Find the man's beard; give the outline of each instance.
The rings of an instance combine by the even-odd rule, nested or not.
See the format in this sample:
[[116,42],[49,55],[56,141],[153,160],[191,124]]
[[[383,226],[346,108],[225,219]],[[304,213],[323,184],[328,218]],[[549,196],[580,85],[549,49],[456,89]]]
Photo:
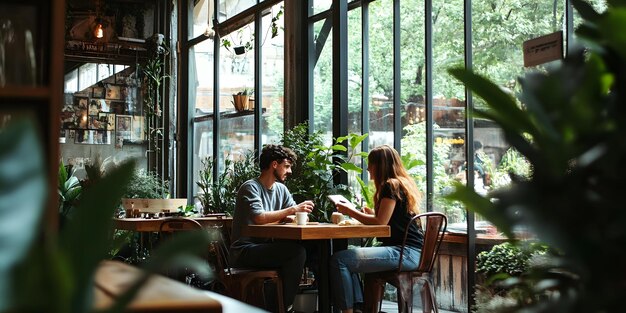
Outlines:
[[285,180],[280,176],[276,170],[274,170],[274,173],[275,179],[277,182],[284,183]]

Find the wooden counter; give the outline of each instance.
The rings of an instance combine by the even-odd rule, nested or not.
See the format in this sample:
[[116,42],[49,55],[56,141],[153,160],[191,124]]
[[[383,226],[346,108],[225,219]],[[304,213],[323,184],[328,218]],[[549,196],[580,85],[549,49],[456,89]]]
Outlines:
[[[220,303],[201,290],[195,289],[177,281],[158,275],[153,275],[141,289],[126,311],[131,312],[161,312],[197,312],[222,313],[222,307]],[[101,310],[108,308],[115,302],[117,297],[123,294],[142,274],[141,270],[125,263],[113,261],[103,261],[97,270],[95,277],[95,287],[94,297],[95,309]]]

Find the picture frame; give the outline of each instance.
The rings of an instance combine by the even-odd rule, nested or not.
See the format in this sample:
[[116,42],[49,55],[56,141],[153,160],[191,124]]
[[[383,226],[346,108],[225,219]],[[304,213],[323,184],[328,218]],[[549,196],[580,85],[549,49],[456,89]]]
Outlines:
[[126,108],[126,103],[124,102],[118,101],[114,101],[106,100],[108,103],[109,112],[111,113],[118,114],[125,114],[127,113]]
[[97,86],[92,88],[92,98],[102,99],[105,98],[105,88],[103,87]]
[[109,131],[115,131],[116,121],[116,114],[108,113],[99,113],[99,119],[103,125],[102,129]]
[[90,115],[96,115],[96,117],[99,113],[101,108],[101,106],[100,102],[96,99],[93,99],[90,101],[88,113]]
[[134,143],[141,143],[143,142],[145,137],[144,134],[144,122],[145,118],[142,116],[132,116],[132,121],[131,134],[130,141]]
[[80,110],[83,110],[81,109],[87,110],[89,107],[89,99],[88,97],[78,96],[74,96],[74,106]]
[[121,98],[121,94],[120,90],[121,86],[119,85],[113,85],[109,84],[111,85],[107,85],[105,98],[111,100],[120,100]]
[[128,115],[116,115],[116,138],[120,138],[125,141],[130,141],[131,139],[132,125],[132,116]]

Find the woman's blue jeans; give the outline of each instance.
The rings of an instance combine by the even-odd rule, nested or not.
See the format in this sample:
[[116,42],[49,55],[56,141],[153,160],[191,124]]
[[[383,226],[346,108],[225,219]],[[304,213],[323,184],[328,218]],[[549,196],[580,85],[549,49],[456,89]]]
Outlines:
[[[380,247],[370,247],[358,248],[340,251],[334,254],[331,259],[330,266],[330,276],[332,293],[334,298],[334,304],[342,310],[353,308],[355,299],[363,299],[361,294],[355,298],[355,292],[361,292],[360,287],[355,288],[352,277],[353,273],[369,273],[394,270],[398,268],[401,246],[382,246]],[[403,260],[403,270],[416,270],[420,259],[421,251],[407,246],[404,253]]]

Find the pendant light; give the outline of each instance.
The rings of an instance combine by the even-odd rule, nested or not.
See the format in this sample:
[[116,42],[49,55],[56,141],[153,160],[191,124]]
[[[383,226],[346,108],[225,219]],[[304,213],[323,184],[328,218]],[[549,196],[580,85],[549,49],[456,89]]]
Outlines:
[[94,30],[94,36],[99,39],[104,37],[104,33],[103,20],[101,17],[100,12],[100,0],[96,0],[96,16],[95,23],[96,21],[96,26]]

